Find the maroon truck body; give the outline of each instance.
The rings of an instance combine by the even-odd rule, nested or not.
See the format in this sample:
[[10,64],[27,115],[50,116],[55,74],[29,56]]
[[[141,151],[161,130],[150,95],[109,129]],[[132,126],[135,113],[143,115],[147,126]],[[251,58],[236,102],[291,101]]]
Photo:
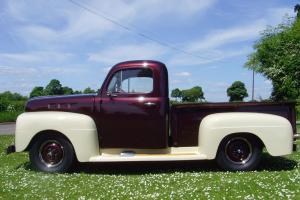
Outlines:
[[176,105],[172,106],[171,111],[171,127],[173,143],[173,146],[198,146],[198,131],[201,120],[206,116],[210,114],[216,113],[227,112],[252,112],[273,114],[278,115],[284,117],[290,121],[293,126],[294,135],[296,132],[296,124],[295,103],[268,103],[248,102],[242,103],[214,103],[192,104],[184,104]]
[[[130,61],[117,64],[111,69],[98,93],[99,94],[41,97],[32,99],[27,103],[26,112],[43,111],[62,111],[80,113],[91,116],[94,120],[97,126],[100,148],[164,148],[168,146],[182,147],[183,146],[197,146],[198,140],[198,129],[202,119],[206,116],[213,113],[230,112],[254,112],[275,114],[286,118],[291,122],[295,135],[296,133],[296,124],[295,103],[291,102],[287,103],[207,103],[180,104],[169,107],[168,74],[165,64],[155,61]],[[145,77],[153,77],[153,88],[149,93],[127,92],[121,92],[111,93],[108,89],[111,81],[116,73],[139,69],[146,74]]]

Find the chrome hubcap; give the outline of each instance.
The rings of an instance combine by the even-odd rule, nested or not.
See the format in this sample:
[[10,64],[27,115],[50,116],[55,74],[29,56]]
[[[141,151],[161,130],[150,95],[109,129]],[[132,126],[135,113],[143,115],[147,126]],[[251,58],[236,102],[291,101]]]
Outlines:
[[43,163],[48,167],[53,167],[57,166],[63,161],[64,155],[64,149],[63,147],[58,141],[54,140],[48,140],[41,145],[39,152],[39,157],[42,162]]
[[231,139],[227,142],[227,143],[225,147],[225,154],[227,159],[236,164],[244,164],[251,158],[252,154],[252,146],[248,140],[242,137],[236,137]]

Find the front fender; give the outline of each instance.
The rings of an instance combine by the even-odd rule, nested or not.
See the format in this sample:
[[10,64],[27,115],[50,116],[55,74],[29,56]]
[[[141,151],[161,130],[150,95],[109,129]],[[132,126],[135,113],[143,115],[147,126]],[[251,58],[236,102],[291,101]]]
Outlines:
[[199,151],[207,156],[208,159],[214,159],[216,155],[219,145],[223,139],[227,136],[231,134],[238,133],[250,133],[258,137],[264,144],[267,150],[271,155],[276,156],[286,155],[292,153],[293,137],[293,132],[292,127],[289,121],[282,117],[276,115],[257,113],[242,113],[236,112],[234,113],[222,113],[212,114],[205,117],[200,124],[198,141],[199,147]]
[[77,158],[80,162],[84,162],[88,161],[90,157],[94,156],[99,155],[99,148],[97,130],[96,126],[93,119],[87,115],[75,113],[65,112],[46,111],[42,112],[29,112],[21,114],[17,119],[16,125],[15,144],[17,153],[18,152],[24,151],[30,143],[34,136],[41,132],[50,130],[54,131],[59,132],[69,139],[74,148],[75,153]]

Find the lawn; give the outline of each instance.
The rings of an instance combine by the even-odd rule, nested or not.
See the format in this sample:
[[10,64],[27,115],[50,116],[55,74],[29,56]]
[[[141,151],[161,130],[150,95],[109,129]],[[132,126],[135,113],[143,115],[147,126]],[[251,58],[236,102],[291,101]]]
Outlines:
[[[226,199],[300,199],[300,169],[299,165],[300,159],[300,151],[286,157],[271,157],[264,153],[262,162],[258,171],[250,172],[241,172],[235,173],[222,171],[217,168],[214,162],[184,162],[150,163],[108,164],[79,165],[74,169],[72,173],[64,174],[48,174],[31,170],[28,160],[28,154],[24,153],[17,153],[6,156],[3,150],[0,154],[0,199],[102,199],[220,199],[224,197]],[[13,142],[13,136],[0,136],[0,147],[3,149],[8,145]]]

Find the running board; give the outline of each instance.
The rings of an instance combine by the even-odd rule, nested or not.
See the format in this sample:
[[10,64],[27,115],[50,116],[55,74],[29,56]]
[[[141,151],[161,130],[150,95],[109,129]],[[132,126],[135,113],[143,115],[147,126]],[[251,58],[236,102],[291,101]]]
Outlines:
[[89,159],[89,162],[122,162],[141,161],[172,161],[191,160],[204,160],[207,158],[206,155],[200,154],[190,153],[192,154],[136,154],[128,156],[120,155],[104,155],[94,156]]

